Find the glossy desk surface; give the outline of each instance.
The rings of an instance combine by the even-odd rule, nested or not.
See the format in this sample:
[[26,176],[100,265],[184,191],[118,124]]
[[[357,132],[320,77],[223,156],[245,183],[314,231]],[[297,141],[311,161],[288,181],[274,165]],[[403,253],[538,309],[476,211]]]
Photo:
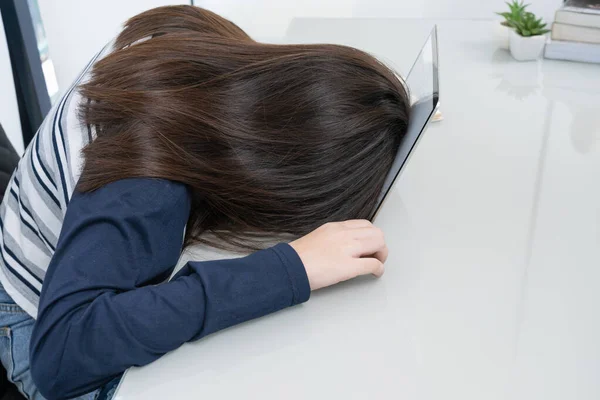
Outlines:
[[378,19],[294,19],[283,42],[332,42],[352,45],[377,54],[405,74],[435,21],[439,25],[442,122],[431,125],[375,222],[385,231],[390,250],[386,273],[381,280],[365,278],[314,293],[310,302],[185,345],[146,367],[128,371],[115,399],[204,399],[455,399],[459,400],[526,399],[600,399],[600,65],[548,61],[516,63],[506,51],[497,49],[491,22]]

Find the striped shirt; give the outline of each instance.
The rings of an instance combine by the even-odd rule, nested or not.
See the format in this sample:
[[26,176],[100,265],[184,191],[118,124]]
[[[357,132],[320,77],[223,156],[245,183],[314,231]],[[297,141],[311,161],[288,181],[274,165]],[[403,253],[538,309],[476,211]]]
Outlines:
[[47,268],[55,251],[68,204],[80,175],[83,159],[80,151],[95,138],[93,130],[90,126],[83,126],[78,119],[77,108],[81,101],[77,86],[89,79],[89,73],[94,62],[109,53],[112,48],[112,41],[91,60],[75,82],[52,109],[45,119],[34,138],[27,148],[10,181],[0,209],[0,283],[17,304],[33,317],[37,317],[39,298]]

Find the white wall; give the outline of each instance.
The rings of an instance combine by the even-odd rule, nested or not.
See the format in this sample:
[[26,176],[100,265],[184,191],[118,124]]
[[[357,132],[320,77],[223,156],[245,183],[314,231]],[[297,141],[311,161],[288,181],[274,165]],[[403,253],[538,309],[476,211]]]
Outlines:
[[[504,0],[195,0],[195,4],[214,11],[232,20],[257,40],[278,41],[283,38],[291,19],[299,17],[338,17],[343,18],[358,17],[421,18],[473,18],[480,19],[497,18],[493,12],[505,9]],[[167,4],[190,3],[186,1],[160,0],[38,0],[47,35],[50,54],[54,62],[59,85],[62,90],[69,85],[90,58],[101,46],[118,33],[123,22],[128,18],[146,9]],[[533,5],[529,8],[549,21],[553,19],[554,11],[562,4],[562,0],[528,0]]]
[[[284,34],[291,20],[298,17],[407,18],[479,19],[499,18],[493,12],[502,11],[507,7],[504,0],[196,0],[195,4],[204,7],[232,20],[256,39],[276,40]],[[529,10],[541,16],[547,21],[552,21],[556,10],[562,4],[562,0],[525,0],[526,3],[531,3]]]
[[128,18],[148,9],[164,5],[186,3],[190,2],[171,0],[38,0],[41,14],[48,42],[50,56],[53,61],[60,90],[64,91],[79,74],[93,55],[120,31],[122,25]]
[[19,154],[23,154],[23,144],[18,105],[16,95],[14,88],[14,84],[8,49],[2,18],[0,16],[0,121],[9,139]]

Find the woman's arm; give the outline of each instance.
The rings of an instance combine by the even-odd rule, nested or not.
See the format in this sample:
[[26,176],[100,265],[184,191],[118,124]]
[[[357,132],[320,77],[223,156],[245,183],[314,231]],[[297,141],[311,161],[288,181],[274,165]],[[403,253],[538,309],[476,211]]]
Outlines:
[[172,281],[153,286],[166,278],[178,260],[181,250],[183,233],[190,207],[187,191],[182,185],[166,181],[146,179],[131,179],[113,183],[92,193],[75,193],[69,205],[56,252],[48,269],[41,296],[39,312],[31,343],[31,372],[40,391],[47,398],[68,398],[91,391],[107,382],[130,366],[147,364],[184,343],[227,327],[307,300],[311,291],[301,259],[289,245],[282,244],[240,259],[188,263]]

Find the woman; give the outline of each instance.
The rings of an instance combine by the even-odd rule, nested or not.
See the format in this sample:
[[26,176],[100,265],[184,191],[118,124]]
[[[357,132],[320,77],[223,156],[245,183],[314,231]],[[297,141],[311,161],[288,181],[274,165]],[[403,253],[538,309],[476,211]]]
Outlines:
[[[390,70],[365,53],[352,48],[330,45],[268,45],[254,42],[234,24],[198,7],[179,6],[153,9],[130,19],[116,41],[99,53],[48,116],[20,162],[0,211],[0,238],[1,324],[11,336],[1,357],[10,377],[30,398],[102,398],[127,367],[147,364],[184,343],[228,327],[308,300],[311,291],[363,274],[382,275],[387,249],[381,232],[365,220],[371,213],[408,123],[408,97],[403,84]],[[246,258],[208,262],[190,262],[165,284],[184,247],[199,242],[237,249],[258,250]],[[301,239],[259,250],[261,240],[276,235],[292,235]]]

